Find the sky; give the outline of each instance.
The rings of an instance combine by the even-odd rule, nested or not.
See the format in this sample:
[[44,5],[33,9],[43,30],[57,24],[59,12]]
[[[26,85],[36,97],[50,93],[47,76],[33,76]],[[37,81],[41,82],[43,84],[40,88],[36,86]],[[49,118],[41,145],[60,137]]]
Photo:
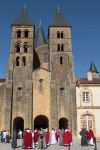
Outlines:
[[91,61],[94,61],[98,71],[100,72],[100,0],[0,0],[0,79],[5,78],[6,78],[7,69],[7,65],[9,60],[10,47],[11,43],[11,24],[15,21],[21,10],[25,5],[27,8],[35,26],[36,30],[37,30],[41,17],[42,24],[46,37],[48,32],[48,27],[51,23],[56,11],[58,5],[62,13],[66,20],[66,22],[72,26],[72,49],[74,57],[75,63],[75,74],[76,78],[86,77],[87,75]]

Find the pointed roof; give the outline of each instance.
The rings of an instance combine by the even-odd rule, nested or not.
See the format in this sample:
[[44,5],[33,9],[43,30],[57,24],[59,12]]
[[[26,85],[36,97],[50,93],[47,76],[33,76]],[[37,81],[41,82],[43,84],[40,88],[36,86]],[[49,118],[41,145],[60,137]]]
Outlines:
[[52,22],[51,26],[61,26],[61,27],[65,26],[69,26],[71,25],[67,24],[65,19],[63,15],[62,14],[62,13],[58,7],[57,10]]
[[92,72],[99,73],[97,70],[95,65],[93,61],[91,61],[91,63],[89,71]]
[[47,44],[47,42],[43,29],[41,22],[41,20],[37,31],[36,33],[35,44],[35,46],[36,48],[42,46],[43,44]]
[[29,14],[27,9],[26,8],[25,6],[21,11],[15,22],[14,21],[13,25],[33,25],[33,22]]

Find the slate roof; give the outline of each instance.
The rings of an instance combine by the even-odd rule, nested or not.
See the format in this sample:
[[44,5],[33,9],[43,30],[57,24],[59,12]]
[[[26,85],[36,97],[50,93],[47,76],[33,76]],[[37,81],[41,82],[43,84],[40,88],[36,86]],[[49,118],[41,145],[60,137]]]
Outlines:
[[93,84],[100,84],[100,79],[98,78],[93,78],[92,80],[88,80],[88,78],[81,78],[77,80],[76,84],[78,85],[79,83],[79,85],[82,84],[90,84],[88,85]]
[[24,7],[21,11],[15,22],[14,21],[13,25],[33,25],[33,22],[28,12],[28,10]]
[[44,44],[47,44],[47,42],[43,29],[42,24],[40,22],[38,29],[36,33],[35,42],[35,47],[37,48]]
[[91,63],[89,71],[92,72],[99,73],[97,70],[97,69],[93,61],[91,61]]
[[66,22],[66,21],[59,8],[58,8],[52,22],[51,26],[62,26],[60,27],[67,26],[71,26],[67,23]]

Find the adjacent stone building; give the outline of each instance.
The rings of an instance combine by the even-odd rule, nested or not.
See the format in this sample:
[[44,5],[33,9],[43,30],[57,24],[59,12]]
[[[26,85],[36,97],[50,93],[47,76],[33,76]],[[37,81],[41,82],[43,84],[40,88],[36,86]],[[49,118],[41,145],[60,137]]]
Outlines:
[[7,76],[5,80],[0,79],[0,105],[3,107],[0,111],[0,120],[2,120],[0,124],[0,130],[3,128],[8,129],[11,131],[14,129],[19,130],[19,129],[23,130],[28,127],[33,129],[42,127],[44,128],[48,127],[51,130],[53,127],[57,129],[60,128],[65,128],[69,126],[75,135],[76,133],[76,96],[76,92],[74,70],[74,61],[72,51],[72,47],[71,26],[66,22],[64,17],[58,8],[51,24],[48,28],[48,43],[45,37],[41,23],[40,23],[37,31],[35,31],[35,26],[26,8],[23,8],[20,14],[12,25],[11,45],[10,54],[9,60],[7,68]]
[[87,74],[87,78],[81,78],[77,80],[76,91],[76,95],[77,111],[77,134],[79,137],[79,132],[82,127],[84,127],[88,130],[90,128],[92,128],[94,132],[96,137],[100,139],[100,107],[100,79],[98,75],[99,75],[95,65],[94,62],[91,62],[91,64],[89,70]]

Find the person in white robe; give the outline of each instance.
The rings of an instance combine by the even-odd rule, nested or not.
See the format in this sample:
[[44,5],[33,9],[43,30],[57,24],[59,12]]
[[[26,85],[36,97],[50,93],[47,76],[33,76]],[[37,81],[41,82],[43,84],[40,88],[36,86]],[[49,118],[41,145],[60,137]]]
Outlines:
[[51,132],[51,144],[56,144],[57,143],[56,138],[56,132],[54,128],[53,128]]

